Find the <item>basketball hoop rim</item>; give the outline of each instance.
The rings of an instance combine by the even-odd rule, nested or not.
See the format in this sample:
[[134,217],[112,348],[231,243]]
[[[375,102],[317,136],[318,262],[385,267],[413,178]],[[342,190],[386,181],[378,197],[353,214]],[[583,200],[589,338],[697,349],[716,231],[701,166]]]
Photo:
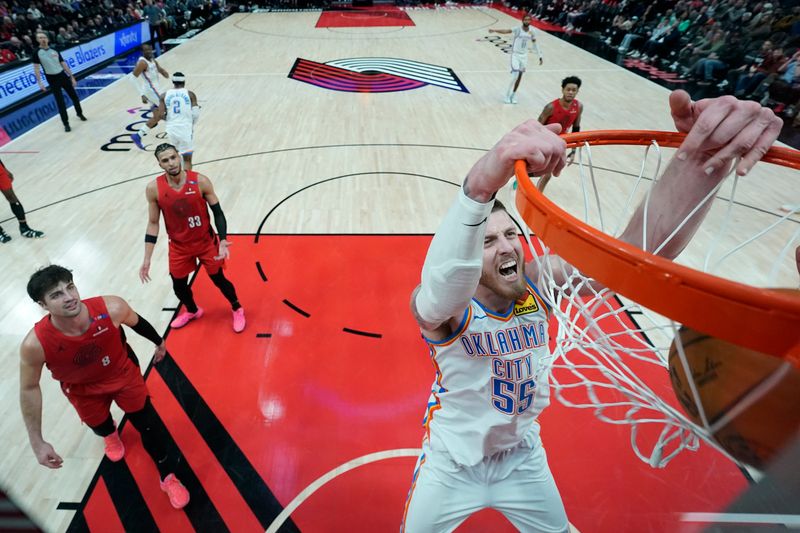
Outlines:
[[[528,226],[555,253],[581,270],[591,270],[592,277],[612,290],[680,323],[712,336],[764,353],[784,358],[800,368],[800,299],[769,289],[758,288],[698,271],[650,253],[605,234],[562,210],[539,191],[528,177],[525,161],[520,160],[515,163],[515,173],[519,185],[516,200],[517,209]],[[578,147],[586,143],[590,145],[649,145],[654,139],[660,146],[678,147],[686,136],[681,133],[640,130],[601,130],[562,135],[569,147]],[[761,160],[800,170],[800,152],[784,148],[772,148]]]

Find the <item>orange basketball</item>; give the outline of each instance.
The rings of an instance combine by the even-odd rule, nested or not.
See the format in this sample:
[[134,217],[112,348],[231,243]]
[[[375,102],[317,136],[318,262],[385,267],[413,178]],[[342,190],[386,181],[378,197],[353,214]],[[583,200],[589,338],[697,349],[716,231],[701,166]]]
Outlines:
[[[714,428],[715,423],[723,422],[713,433],[714,438],[727,452],[740,461],[762,469],[800,429],[800,370],[786,361],[738,346],[687,328],[681,328],[678,334],[709,426]],[[686,378],[683,365],[676,346],[677,338],[671,346],[668,363],[672,385],[678,399],[691,420],[702,426],[698,405]],[[722,422],[727,415],[731,419]]]

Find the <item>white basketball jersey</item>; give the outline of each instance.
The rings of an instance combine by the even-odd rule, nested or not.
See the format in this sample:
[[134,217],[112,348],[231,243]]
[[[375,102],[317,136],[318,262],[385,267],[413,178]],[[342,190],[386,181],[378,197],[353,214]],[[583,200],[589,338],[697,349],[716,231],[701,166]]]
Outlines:
[[521,26],[513,29],[512,34],[513,39],[512,44],[512,53],[517,54],[527,54],[531,44],[535,36],[533,26],[529,26],[529,29],[526,33]]
[[496,453],[513,448],[528,438],[532,444],[538,437],[539,428],[535,418],[550,402],[549,377],[553,358],[548,347],[548,309],[528,279],[528,295],[516,302],[506,314],[498,315],[486,309],[475,298],[471,301],[458,331],[447,339],[437,342],[427,340],[436,373],[425,418],[426,436],[433,450],[444,448],[457,463],[471,466]]
[[147,94],[154,91],[156,95],[160,95],[159,78],[159,73],[155,61],[148,61],[145,57],[140,57],[138,61],[144,61],[147,65],[146,69],[136,78],[139,88],[141,94]]
[[168,127],[187,127],[191,130],[192,124],[192,105],[188,90],[184,88],[174,89],[167,90],[165,94],[164,99],[166,111],[166,119]]

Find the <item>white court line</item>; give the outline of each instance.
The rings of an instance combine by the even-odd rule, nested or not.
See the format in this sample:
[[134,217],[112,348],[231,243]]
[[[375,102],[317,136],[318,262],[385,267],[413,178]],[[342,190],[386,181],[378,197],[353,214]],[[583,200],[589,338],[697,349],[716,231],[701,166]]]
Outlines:
[[307,499],[315,492],[330,481],[344,473],[364,465],[386,459],[398,457],[417,457],[422,453],[422,449],[395,449],[378,452],[359,457],[341,465],[336,467],[317,479],[297,495],[283,510],[267,528],[266,533],[276,533],[293,512]]
[[794,528],[800,528],[800,515],[782,514],[729,513],[705,513],[698,512],[694,513],[683,513],[680,520],[686,522],[726,523],[749,524],[778,524],[788,526]]

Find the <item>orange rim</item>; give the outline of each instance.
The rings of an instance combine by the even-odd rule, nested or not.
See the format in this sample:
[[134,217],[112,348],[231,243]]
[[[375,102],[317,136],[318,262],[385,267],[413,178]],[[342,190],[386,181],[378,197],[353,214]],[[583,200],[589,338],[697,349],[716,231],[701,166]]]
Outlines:
[[[528,226],[553,252],[613,290],[661,314],[692,328],[750,349],[787,359],[800,369],[800,298],[768,289],[758,288],[695,270],[654,255],[605,234],[564,211],[538,191],[528,176],[525,162],[520,160],[514,166],[519,186],[515,205]],[[562,135],[569,147],[589,145],[648,145],[655,139],[660,146],[678,147],[685,134],[654,131],[627,131],[605,130]],[[800,152],[784,148],[771,148],[762,160],[800,170]]]

